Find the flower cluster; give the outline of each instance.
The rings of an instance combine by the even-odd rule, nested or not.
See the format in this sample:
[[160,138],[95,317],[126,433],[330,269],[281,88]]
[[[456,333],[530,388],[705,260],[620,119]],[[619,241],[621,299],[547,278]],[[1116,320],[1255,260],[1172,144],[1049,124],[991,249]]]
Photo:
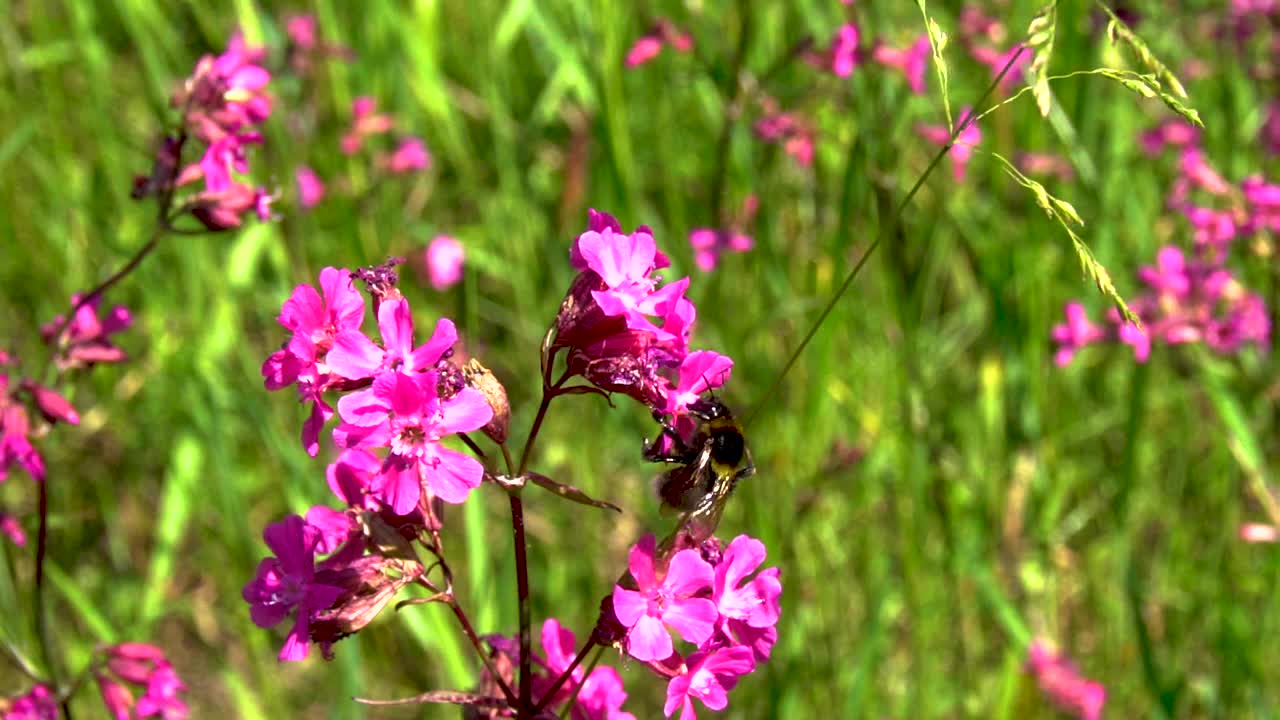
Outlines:
[[1102,684],[1083,677],[1072,663],[1064,656],[1056,652],[1044,641],[1036,641],[1029,647],[1027,669],[1034,675],[1041,690],[1052,702],[1065,712],[1081,720],[1100,720],[1107,692]]
[[[188,707],[180,696],[187,689],[161,649],[151,645],[139,643],[122,643],[105,648],[102,652],[103,662],[94,673],[104,704],[114,718],[138,718],[157,717],[166,720],[185,720],[188,716]],[[143,694],[136,698],[130,686],[140,689]]]
[[37,684],[29,691],[23,695],[9,699],[0,698],[0,720],[57,720],[60,712],[57,700],[51,688],[44,684]]
[[[151,175],[135,178],[133,195],[137,198],[155,195],[168,202],[177,188],[203,181],[203,187],[184,197],[179,210],[189,212],[209,230],[222,230],[239,226],[247,213],[254,212],[262,219],[269,219],[272,195],[241,178],[249,172],[248,156],[249,148],[262,142],[262,134],[255,129],[271,114],[272,101],[266,90],[272,75],[263,67],[265,49],[247,46],[240,34],[235,34],[222,54],[204,56],[198,61],[192,74],[172,97],[172,103],[182,113],[182,129],[164,139]],[[202,157],[197,161],[181,168],[183,151],[190,138],[203,144]]]
[[[357,273],[326,267],[320,274],[320,289],[299,285],[283,306],[278,322],[293,333],[286,345],[267,359],[262,370],[268,390],[294,386],[311,409],[302,431],[303,446],[312,457],[318,453],[320,432],[335,413],[327,395],[343,393],[336,401],[340,421],[331,436],[341,453],[326,471],[331,491],[348,507],[344,513],[321,506],[268,527],[264,537],[276,556],[265,560],[243,594],[259,626],[273,626],[293,611],[296,623],[281,654],[282,660],[306,657],[308,637],[324,646],[365,625],[395,592],[421,574],[421,567],[404,541],[440,527],[441,503],[462,503],[481,482],[485,470],[477,460],[440,442],[450,435],[482,429],[491,433],[497,400],[467,384],[470,376],[450,362],[458,335],[450,319],[439,320],[429,341],[416,346],[411,306],[395,287],[394,263]],[[358,275],[373,294],[381,344],[362,333],[366,300],[353,284]],[[374,539],[379,532],[401,538],[388,553],[387,542]],[[317,565],[317,555],[333,553]],[[364,555],[375,544],[379,552]]]
[[591,210],[587,231],[578,236],[571,249],[571,263],[579,272],[561,306],[548,350],[552,355],[566,349],[567,372],[558,384],[577,375],[604,391],[626,394],[649,406],[656,414],[685,417],[689,401],[707,390],[723,385],[731,373],[732,359],[711,351],[690,352],[689,344],[696,313],[695,305],[685,296],[689,278],[663,284],[655,271],[670,265],[667,257],[658,251],[651,231],[644,225],[627,235],[613,216]]
[[[766,662],[776,641],[781,586],[776,566],[756,572],[765,559],[765,547],[760,541],[741,534],[724,548],[714,537],[697,547],[684,548],[664,558],[652,534],[647,534],[631,549],[629,557],[629,575],[614,588],[610,601],[614,620],[623,633],[620,642],[627,654],[643,662],[669,681],[664,711],[667,718],[679,711],[681,720],[695,719],[693,699],[716,711],[727,707],[727,694],[741,677],[754,671],[758,663]],[[671,630],[696,648],[685,657],[676,650],[670,634]]]
[[1136,275],[1147,289],[1129,304],[1142,321],[1145,331],[1122,321],[1115,309],[1108,310],[1105,327],[1092,324],[1080,303],[1067,304],[1065,323],[1053,327],[1052,338],[1057,346],[1056,363],[1066,365],[1083,346],[1106,341],[1118,341],[1130,345],[1140,363],[1148,359],[1153,341],[1170,345],[1201,342],[1216,352],[1230,354],[1251,343],[1264,350],[1270,346],[1270,319],[1262,296],[1248,291],[1224,265],[1237,238],[1280,229],[1280,185],[1269,184],[1259,176],[1247,177],[1237,188],[1227,181],[1211,166],[1199,144],[1199,129],[1180,121],[1167,121],[1140,135],[1140,144],[1146,153],[1157,154],[1170,147],[1178,151],[1177,174],[1168,197],[1168,206],[1186,219],[1191,227],[1193,251],[1189,254],[1173,244],[1159,249],[1154,266],[1142,266]]
[[755,245],[751,236],[745,234],[742,230],[751,224],[758,209],[758,199],[753,193],[744,198],[741,212],[727,227],[717,228],[708,228],[702,227],[691,230],[689,237],[690,244],[694,251],[694,263],[702,272],[709,272],[715,269],[722,254],[726,252],[744,253],[751,250]]

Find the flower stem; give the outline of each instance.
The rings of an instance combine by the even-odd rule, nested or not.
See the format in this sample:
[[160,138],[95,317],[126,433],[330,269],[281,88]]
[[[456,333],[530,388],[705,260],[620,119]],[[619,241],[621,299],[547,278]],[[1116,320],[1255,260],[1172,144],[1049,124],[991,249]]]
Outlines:
[[521,476],[526,472],[533,447],[551,402],[556,396],[544,387],[542,398],[534,420],[525,442],[517,472],[517,476]]
[[[525,527],[522,501],[518,490],[509,494],[516,564],[519,617],[520,664],[519,685],[519,704],[517,708],[517,718],[532,718],[534,713],[528,712],[532,704],[531,671],[531,612]],[[545,411],[546,397],[538,418]]]
[[468,616],[451,592],[447,603],[457,619],[464,633],[468,638],[491,676],[498,685],[509,705],[514,707],[518,705],[516,696],[493,664],[489,653],[485,650]]

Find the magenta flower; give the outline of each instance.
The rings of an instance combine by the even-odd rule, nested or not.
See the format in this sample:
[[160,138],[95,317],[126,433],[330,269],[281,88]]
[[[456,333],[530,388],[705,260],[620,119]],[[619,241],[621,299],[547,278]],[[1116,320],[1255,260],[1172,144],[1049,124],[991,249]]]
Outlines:
[[264,540],[275,556],[261,560],[255,579],[244,587],[242,596],[250,605],[251,619],[261,628],[273,627],[292,612],[296,618],[279,656],[280,660],[295,661],[305,659],[308,653],[308,628],[312,613],[328,609],[343,593],[342,588],[315,582],[314,558],[320,534],[297,515],[291,515],[280,522],[269,525],[264,531]]
[[670,717],[679,709],[679,720],[697,720],[692,700],[697,697],[708,709],[723,710],[728,704],[727,693],[735,687],[739,677],[751,673],[755,666],[751,650],[741,646],[736,646],[702,651],[690,655],[686,661],[684,671],[669,681],[663,715]]
[[381,165],[389,172],[393,174],[405,174],[426,169],[431,166],[431,155],[427,152],[425,144],[419,137],[409,137],[402,140],[391,154],[381,159]]
[[925,75],[932,52],[928,36],[923,34],[909,48],[897,49],[878,43],[872,48],[871,55],[873,60],[885,66],[899,70],[906,78],[911,91],[915,94],[923,94],[925,90]]
[[961,36],[968,40],[984,39],[990,42],[999,43],[1004,39],[1006,32],[1002,23],[998,20],[985,14],[981,8],[973,5],[966,5],[961,11],[958,24]]
[[0,511],[0,533],[4,534],[11,542],[20,547],[26,546],[26,536],[21,525],[16,517],[11,514]]
[[45,478],[45,465],[42,457],[29,440],[31,429],[25,406],[18,399],[16,393],[9,391],[9,380],[7,375],[0,374],[0,483],[7,479],[9,469],[16,464],[26,471],[35,481],[42,482]]
[[[956,138],[949,152],[949,158],[952,166],[953,176],[957,182],[963,181],[966,175],[967,165],[973,153],[973,148],[981,142],[982,136],[977,122],[969,123]],[[917,124],[916,131],[928,141],[944,146],[951,141],[951,130],[941,125]],[[957,122],[964,123],[972,111],[970,107],[964,107],[958,117]]]
[[[766,549],[762,542],[746,535],[739,535],[727,547],[715,569],[712,598],[727,633],[733,638],[740,629],[750,634],[749,629],[773,628],[778,622],[780,611],[778,600],[781,591],[778,568],[768,568],[752,578],[747,578],[765,561]],[[767,649],[762,659],[768,659]]]
[[351,155],[358,151],[366,138],[375,135],[387,133],[393,128],[394,122],[391,116],[375,112],[376,102],[372,97],[362,96],[353,100],[352,111],[353,118],[351,127],[341,140],[341,149],[344,154]]
[[1012,91],[1019,85],[1025,82],[1025,73],[1032,60],[1034,53],[1027,47],[1019,43],[1002,52],[990,46],[982,45],[976,45],[970,48],[970,52],[974,59],[988,67],[993,78],[999,74],[1016,54],[1017,58],[1001,80],[999,88],[1007,93]]
[[2,716],[2,720],[58,720],[60,712],[56,696],[49,687],[43,684],[36,684],[27,694],[13,698]]
[[665,413],[674,416],[686,414],[689,405],[700,400],[702,394],[711,389],[723,386],[729,378],[733,365],[733,359],[715,352],[702,350],[693,352],[686,356],[679,369],[678,383],[667,391]]
[[317,47],[317,21],[314,15],[308,14],[290,16],[285,23],[285,30],[292,44],[301,50],[311,50]]
[[656,279],[649,275],[655,268],[657,253],[652,234],[639,230],[631,235],[621,235],[606,227],[603,232],[588,231],[579,236],[575,245],[576,251],[585,261],[588,268],[598,274],[605,284],[604,290],[593,290],[591,294],[605,316],[623,316],[629,329],[650,333],[660,340],[671,339],[670,333],[656,326],[646,316],[660,315],[662,307],[682,296],[688,284],[688,277],[655,290]]
[[714,270],[722,253],[727,252],[735,252],[742,253],[751,250],[754,244],[753,240],[750,236],[730,230],[720,230],[709,228],[696,228],[690,232],[689,241],[695,252],[695,263],[700,270],[707,272]]
[[753,129],[757,137],[764,141],[781,144],[785,152],[789,155],[802,167],[807,167],[812,164],[814,152],[814,130],[795,113],[779,112],[770,101],[765,105],[766,114],[756,122]]
[[310,209],[314,207],[323,199],[326,189],[322,180],[310,167],[303,165],[297,168],[295,174],[298,191],[299,205],[304,209]]
[[260,144],[263,138],[259,133],[248,132],[235,134],[227,134],[210,144],[199,163],[188,168],[180,175],[177,182],[182,185],[202,177],[205,182],[205,190],[211,194],[222,193],[230,189],[236,182],[232,173],[245,174],[249,172],[247,157],[247,146],[251,144]]
[[838,77],[843,78],[849,77],[860,62],[859,47],[860,35],[857,26],[851,23],[845,23],[838,28],[832,39],[830,47],[822,51],[810,53],[806,58],[808,62],[820,68],[828,70]]
[[350,507],[369,510],[378,510],[383,504],[376,498],[372,490],[374,480],[382,470],[382,460],[372,453],[362,449],[355,448],[344,450],[335,461],[326,468],[326,477],[329,486],[336,496]]
[[627,653],[644,662],[665,660],[675,651],[666,626],[672,627],[686,641],[700,644],[711,636],[718,616],[715,605],[710,599],[696,596],[711,586],[714,575],[712,567],[692,548],[675,553],[671,558],[664,577],[657,578],[655,564],[656,541],[652,534],[646,534],[629,552],[629,570],[639,589],[632,590],[616,585],[612,595],[615,614],[620,623],[627,628]]
[[330,374],[347,377],[329,366],[327,356],[331,351],[338,336],[347,333],[359,334],[364,315],[364,298],[354,287],[349,270],[326,267],[320,273],[319,280],[323,295],[310,285],[298,285],[284,305],[276,321],[294,334],[285,347],[268,358],[261,369],[267,390],[277,390],[295,383],[302,400],[312,404],[312,409],[302,429],[303,448],[313,457],[318,453],[318,436],[325,423],[332,417],[333,409],[322,397],[332,379]]
[[344,423],[335,429],[334,436],[340,447],[390,447],[390,454],[372,488],[373,494],[391,507],[396,514],[403,515],[417,507],[424,482],[433,496],[453,504],[462,503],[483,478],[483,465],[468,455],[442,446],[438,441],[447,435],[480,429],[492,418],[492,409],[481,393],[473,388],[463,388],[450,398],[441,402],[437,394],[437,375],[434,371],[410,375],[403,371],[379,373],[371,388],[346,395],[339,400],[338,408]]
[[[45,342],[58,347],[56,362],[60,370],[66,370],[74,368],[89,367],[97,363],[118,363],[127,359],[125,352],[113,344],[109,337],[131,327],[132,317],[128,309],[121,305],[114,306],[104,317],[99,318],[98,309],[101,298],[96,297],[77,309],[57,338],[53,335],[64,322],[64,316],[59,315],[41,328],[41,334]],[[78,293],[71,297],[72,306],[78,305],[81,297]]]
[[464,250],[462,244],[455,238],[445,235],[438,235],[431,241],[425,252],[425,263],[430,283],[436,291],[443,291],[458,283],[463,277]]
[[426,343],[415,348],[413,344],[414,325],[411,312],[407,299],[383,301],[378,308],[378,323],[384,347],[379,347],[355,327],[344,328],[336,334],[332,350],[328,354],[328,364],[332,371],[350,379],[370,378],[383,371],[398,370],[409,374],[432,369],[458,341],[455,325],[445,317],[438,321],[432,336]]
[[690,35],[681,31],[668,20],[659,18],[649,32],[639,37],[628,51],[624,63],[627,68],[634,68],[650,61],[658,56],[664,47],[669,46],[681,53],[686,53],[693,49],[693,40]]
[[1065,306],[1066,323],[1053,326],[1051,334],[1052,339],[1059,347],[1054,356],[1055,363],[1061,367],[1068,365],[1078,350],[1088,345],[1103,341],[1107,336],[1106,331],[1090,322],[1083,306],[1077,302],[1071,302]]
[[1100,720],[1106,697],[1105,688],[1099,683],[1083,677],[1069,660],[1051,650],[1044,641],[1034,641],[1028,652],[1028,668],[1035,675],[1041,691],[1059,708],[1081,720]]
[[573,720],[636,720],[632,713],[621,710],[621,706],[627,700],[627,694],[624,689],[621,677],[617,671],[611,667],[596,667],[583,683],[575,705],[570,716]]
[[1181,119],[1169,119],[1150,129],[1141,133],[1139,137],[1139,144],[1146,153],[1153,156],[1157,155],[1167,147],[1181,148],[1197,146],[1200,140],[1200,130],[1195,126]]
[[1182,177],[1190,182],[1193,186],[1198,187],[1213,195],[1228,195],[1233,188],[1208,163],[1202,151],[1195,147],[1185,147],[1182,152],[1180,160],[1180,172]]
[[[581,684],[575,704],[569,716],[573,720],[634,720],[633,714],[620,710],[627,697],[620,677],[614,669],[607,667],[597,667],[584,679],[584,669],[578,666],[553,700],[554,705],[566,702],[574,693],[575,685]],[[544,623],[541,634],[541,642],[545,658],[547,677],[535,676],[534,696],[540,698],[569,667],[575,655],[576,638],[572,632],[562,627],[553,617]]]

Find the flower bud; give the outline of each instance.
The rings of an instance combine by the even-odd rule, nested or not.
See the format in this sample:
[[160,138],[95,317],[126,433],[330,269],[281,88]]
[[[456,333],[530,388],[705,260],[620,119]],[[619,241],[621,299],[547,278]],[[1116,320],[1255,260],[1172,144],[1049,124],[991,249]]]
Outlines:
[[57,392],[29,380],[24,380],[21,387],[29,393],[44,418],[51,423],[60,421],[73,425],[79,425],[79,416],[73,406]]
[[479,391],[484,397],[493,412],[492,419],[482,429],[485,434],[496,443],[502,444],[507,439],[510,419],[510,405],[505,388],[492,372],[476,359],[472,358],[463,369],[467,385]]

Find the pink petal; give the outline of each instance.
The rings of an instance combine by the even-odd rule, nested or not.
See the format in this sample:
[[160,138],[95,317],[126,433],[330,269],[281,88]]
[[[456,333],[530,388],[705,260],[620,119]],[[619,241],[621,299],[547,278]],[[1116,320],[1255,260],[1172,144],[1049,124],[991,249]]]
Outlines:
[[417,463],[400,463],[390,462],[374,480],[375,495],[390,507],[396,515],[406,515],[415,509],[421,496],[421,487]]
[[493,411],[482,393],[472,388],[463,388],[452,398],[441,405],[441,424],[451,433],[468,432],[481,428],[492,419]]
[[375,380],[374,387],[368,388],[350,393],[339,398],[338,405],[338,412],[343,421],[361,427],[373,427],[386,420],[389,405],[377,390],[380,381],[384,384],[394,382],[394,377],[399,373],[384,373]]
[[342,330],[335,336],[333,347],[326,356],[326,362],[332,372],[342,377],[355,380],[372,377],[382,366],[385,352],[359,330]]
[[[402,298],[398,301],[381,303],[378,312],[379,328],[386,353],[390,357],[400,359],[408,363],[413,351],[413,321],[408,301]],[[411,371],[418,368],[411,367],[406,370]]]
[[704,560],[696,549],[686,549],[675,554],[671,560],[663,584],[674,596],[687,597],[711,586],[714,579],[714,569]]
[[656,586],[653,562],[656,550],[656,537],[651,533],[646,533],[629,551],[628,565],[630,573],[642,592]]
[[670,656],[674,650],[671,638],[662,621],[655,617],[645,615],[638,620],[627,635],[627,652],[633,657],[643,662],[663,660]]
[[414,371],[428,369],[436,365],[444,354],[457,343],[458,335],[454,323],[446,318],[441,318],[437,323],[431,338],[423,345],[412,352],[408,363]]
[[[707,598],[694,598],[670,604],[662,616],[662,622],[670,626],[685,640],[700,645],[712,635],[719,614],[714,603]],[[654,659],[663,659],[664,656]]]
[[483,477],[483,467],[479,461],[469,455],[448,448],[440,447],[435,450],[439,462],[436,467],[427,473],[427,482],[435,496],[447,503],[458,504],[466,500],[471,490],[479,486]]
[[294,625],[286,639],[285,643],[278,656],[279,661],[300,661],[306,658],[309,650],[308,635],[309,618],[306,612],[300,611]]

